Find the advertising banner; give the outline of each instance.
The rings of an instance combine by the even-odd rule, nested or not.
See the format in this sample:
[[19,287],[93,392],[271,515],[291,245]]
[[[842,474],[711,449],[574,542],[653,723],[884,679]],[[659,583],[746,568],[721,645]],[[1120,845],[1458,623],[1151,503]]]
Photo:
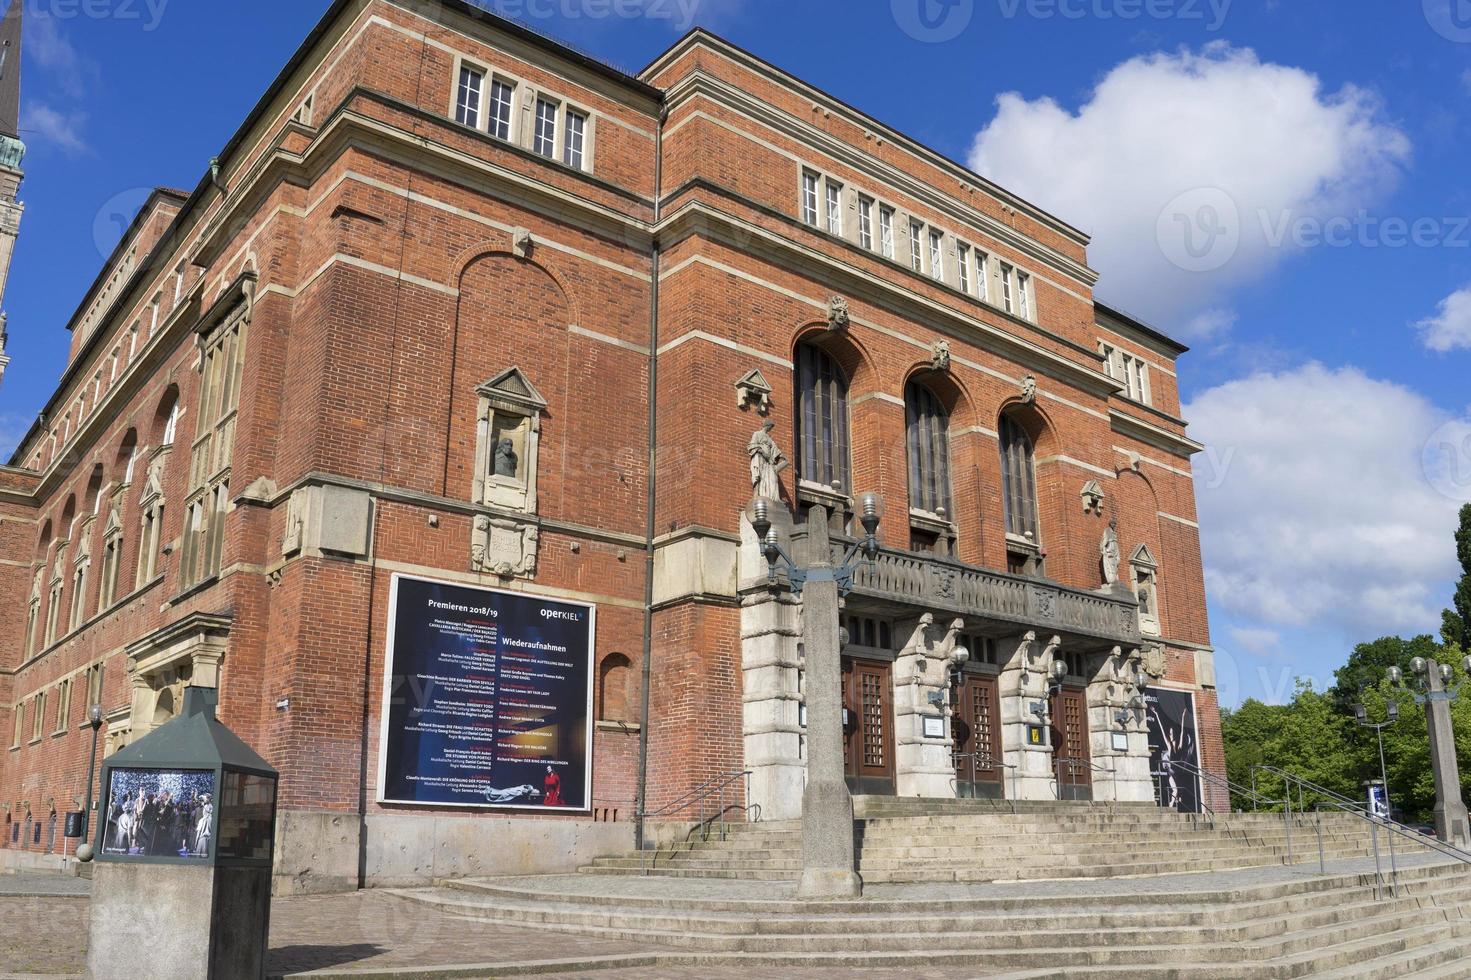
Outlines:
[[210,856],[210,841],[215,795],[215,773],[211,771],[113,768],[104,809],[106,821],[102,842],[103,854],[118,857],[169,858],[207,860]]
[[394,575],[389,613],[378,787],[379,802],[446,806],[507,807],[583,811],[590,808],[595,607],[587,604]]
[[[1152,687],[1146,691],[1151,767],[1158,790],[1160,806],[1186,812],[1200,812],[1200,786],[1195,770],[1199,768],[1198,739],[1193,693]],[[1186,763],[1189,768],[1176,763]]]

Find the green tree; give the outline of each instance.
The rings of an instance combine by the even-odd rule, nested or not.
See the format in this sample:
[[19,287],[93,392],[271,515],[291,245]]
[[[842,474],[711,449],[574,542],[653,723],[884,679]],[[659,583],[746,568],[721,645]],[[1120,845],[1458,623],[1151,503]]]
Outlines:
[[1460,511],[1458,528],[1455,534],[1457,557],[1463,572],[1453,595],[1453,608],[1444,610],[1441,633],[1443,642],[1461,649],[1471,649],[1471,504],[1466,504]]
[[1422,635],[1409,640],[1394,636],[1386,636],[1372,642],[1357,645],[1349,656],[1346,664],[1335,672],[1335,685],[1329,690],[1335,704],[1341,712],[1352,712],[1352,706],[1360,701],[1360,692],[1377,686],[1386,677],[1389,666],[1398,666],[1408,677],[1410,661],[1417,656],[1432,659],[1441,655],[1442,649],[1430,635]]

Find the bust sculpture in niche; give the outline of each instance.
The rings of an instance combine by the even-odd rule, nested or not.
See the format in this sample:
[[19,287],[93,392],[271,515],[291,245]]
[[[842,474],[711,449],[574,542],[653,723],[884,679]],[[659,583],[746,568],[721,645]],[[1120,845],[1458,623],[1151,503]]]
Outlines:
[[516,478],[518,474],[519,457],[515,450],[513,439],[508,438],[501,438],[496,445],[494,455],[492,472],[496,477]]

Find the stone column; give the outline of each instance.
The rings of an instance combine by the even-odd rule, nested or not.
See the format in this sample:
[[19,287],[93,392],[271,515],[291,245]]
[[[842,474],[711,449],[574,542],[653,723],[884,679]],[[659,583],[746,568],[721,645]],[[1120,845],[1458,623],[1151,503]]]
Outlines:
[[[902,797],[954,798],[955,794],[955,773],[952,761],[952,737],[948,699],[950,658],[964,621],[957,619],[940,636],[931,614],[926,613],[918,619],[897,623],[896,628],[910,636],[896,660],[894,674],[896,794]],[[923,725],[925,716],[940,716],[941,736],[925,738]]]
[[[744,765],[751,772],[749,804],[759,806],[761,820],[800,819],[806,773],[802,750],[800,670],[800,602],[786,591],[772,590],[768,584],[768,567],[749,521],[742,520],[739,572],[741,611]],[[769,517],[782,535],[790,540],[791,516],[785,507],[776,503]]]
[[839,628],[840,599],[832,561],[826,508],[814,506],[808,512],[807,555],[793,556],[806,565],[807,577],[802,594],[802,616],[806,674],[808,777],[803,797],[802,872],[797,896],[814,899],[858,897],[862,892],[862,880],[856,872],[852,799],[844,777],[842,713],[842,685]]
[[1462,796],[1449,701],[1444,690],[1439,664],[1431,661],[1426,672],[1427,694],[1425,705],[1430,743],[1431,760],[1436,791],[1435,824],[1440,839],[1462,848],[1471,848],[1471,830],[1468,826],[1468,814]]
[[[1008,767],[1005,773],[1005,792],[1008,798],[1027,800],[1056,800],[1052,747],[1046,730],[1047,678],[1051,662],[1061,639],[1055,636],[1043,647],[1034,631],[1020,637],[1012,656],[1003,664],[998,683],[1003,758]],[[1042,744],[1032,744],[1027,735],[1032,725],[1043,726]],[[1031,709],[1040,702],[1045,712],[1040,716]]]

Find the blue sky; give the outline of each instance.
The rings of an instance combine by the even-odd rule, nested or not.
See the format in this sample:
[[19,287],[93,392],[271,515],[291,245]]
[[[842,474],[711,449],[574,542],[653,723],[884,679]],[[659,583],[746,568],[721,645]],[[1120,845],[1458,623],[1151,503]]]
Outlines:
[[[1471,399],[1464,381],[1471,344],[1471,153],[1471,0],[1399,0],[1393,4],[1265,0],[490,0],[488,4],[635,71],[665,49],[694,19],[1095,233],[1100,297],[1145,316],[1195,347],[1181,365],[1191,431],[1211,447],[1196,463],[1212,618],[1223,700],[1285,697],[1297,673],[1325,682],[1354,642],[1393,632],[1434,631],[1456,570],[1451,539],[1457,506],[1471,497]],[[190,188],[327,6],[326,0],[185,3],[180,0],[13,0],[27,4],[25,221],[8,297],[12,364],[0,389],[0,450],[7,452],[36,415],[65,362],[66,322],[131,213],[154,184]]]

